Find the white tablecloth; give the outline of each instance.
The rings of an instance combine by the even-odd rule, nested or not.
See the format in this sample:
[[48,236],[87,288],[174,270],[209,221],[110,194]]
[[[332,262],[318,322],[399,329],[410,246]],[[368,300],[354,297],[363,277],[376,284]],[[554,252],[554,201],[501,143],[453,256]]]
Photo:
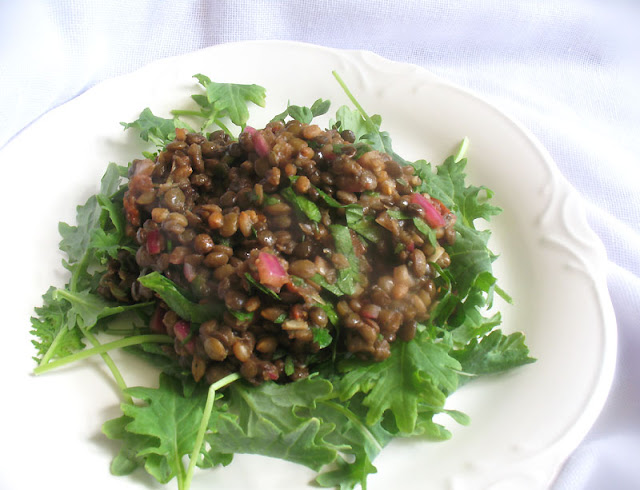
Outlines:
[[254,39],[281,39],[308,42],[332,47],[371,50],[390,59],[417,64],[460,85],[471,88],[519,120],[542,141],[565,176],[584,198],[590,224],[604,243],[609,256],[608,283],[618,321],[619,353],[616,376],[609,400],[590,434],[571,456],[553,487],[557,490],[640,488],[640,217],[640,33],[640,3],[599,0],[518,1],[500,0],[452,2],[448,0],[295,0],[123,1],[46,0],[18,2],[0,1],[0,161],[4,166],[1,149],[12,137],[45,112],[71,99],[104,79],[127,73],[153,60],[225,42]]

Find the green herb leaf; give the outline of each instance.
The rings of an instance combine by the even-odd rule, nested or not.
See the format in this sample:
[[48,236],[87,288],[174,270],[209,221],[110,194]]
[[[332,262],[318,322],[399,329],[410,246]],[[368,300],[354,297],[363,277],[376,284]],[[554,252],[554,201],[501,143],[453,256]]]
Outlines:
[[373,216],[364,216],[363,210],[361,206],[356,204],[353,204],[346,206],[345,215],[348,227],[370,242],[377,243],[385,238],[385,230],[375,222]]
[[288,108],[288,113],[292,118],[297,120],[303,123],[308,124],[313,120],[313,114],[310,108],[302,106],[290,105]]
[[284,367],[284,371],[287,376],[291,376],[294,372],[295,368],[293,360],[291,356],[286,356],[285,361]]
[[438,243],[435,230],[426,224],[423,219],[416,217],[412,220],[417,230],[423,234],[426,237],[432,247],[436,248],[438,245]]
[[331,344],[333,339],[331,335],[327,329],[323,328],[315,327],[311,327],[311,331],[313,335],[313,340],[321,349],[326,347]]
[[340,225],[330,225],[329,228],[334,239],[337,252],[343,254],[347,259],[350,265],[348,268],[338,270],[338,279],[336,284],[344,294],[350,295],[355,293],[357,284],[360,278],[359,261],[355,254],[350,231],[347,227]]
[[314,102],[311,107],[311,111],[314,117],[326,114],[329,111],[331,103],[329,100],[324,100],[320,98],[315,101]]
[[345,293],[336,284],[332,284],[327,281],[324,277],[317,273],[311,277],[311,280],[325,289],[330,292],[337,296],[341,296]]
[[270,205],[279,203],[282,201],[276,196],[270,195],[266,195],[264,198],[264,205]]
[[288,115],[289,116],[305,124],[311,123],[314,117],[327,113],[330,107],[330,101],[321,99],[317,99],[309,109],[309,107],[293,105],[288,104],[286,110],[276,116],[270,121],[284,121]]
[[336,327],[339,326],[339,317],[335,309],[331,303],[327,302],[328,303],[319,303],[315,305],[324,310],[327,315],[329,322]]
[[341,130],[351,130],[355,136],[355,142],[359,142],[363,140],[368,133],[370,133],[370,128],[365,120],[357,109],[352,109],[346,105],[339,108],[336,113],[336,119],[332,125],[337,127]]
[[162,147],[171,142],[175,137],[175,132],[176,128],[184,128],[193,131],[187,124],[181,121],[176,117],[169,119],[159,117],[154,115],[151,110],[147,106],[140,114],[138,119],[129,123],[121,122],[120,124],[126,129],[134,128],[138,130],[140,138],[145,141],[151,142],[157,146]]
[[202,323],[213,318],[219,317],[225,310],[224,304],[200,304],[190,301],[187,297],[184,292],[180,291],[174,282],[157,272],[153,272],[137,279],[141,284],[157,293],[168,306],[182,318],[197,323]]
[[229,310],[231,309],[227,310],[236,318],[240,321],[243,322],[249,322],[253,320],[254,316],[254,312],[248,312],[240,310]]
[[305,215],[309,220],[319,223],[322,217],[320,210],[317,205],[305,197],[296,194],[292,187],[287,187],[280,191],[281,195],[295,206],[297,210]]
[[206,76],[201,74],[193,75],[206,90],[206,95],[209,106],[218,118],[226,116],[236,125],[244,128],[249,117],[249,113],[247,105],[250,101],[261,107],[265,106],[266,91],[263,87],[253,84],[249,85],[226,83],[217,83],[212,81]]
[[321,198],[325,201],[325,203],[331,207],[338,208],[340,208],[345,207],[339,203],[339,202],[322,190],[314,186],[313,186],[318,193]]
[[268,288],[255,280],[249,272],[245,273],[245,277],[250,284],[267,295],[272,297],[277,300],[280,300],[280,296],[274,291]]
[[387,210],[387,214],[392,218],[398,220],[412,219],[407,214],[402,212],[403,211],[395,210]]

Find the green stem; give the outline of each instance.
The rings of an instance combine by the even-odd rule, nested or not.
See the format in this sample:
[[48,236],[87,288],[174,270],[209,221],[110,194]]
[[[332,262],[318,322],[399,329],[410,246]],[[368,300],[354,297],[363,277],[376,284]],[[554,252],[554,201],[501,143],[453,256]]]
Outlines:
[[61,327],[57,334],[39,363],[39,367],[46,365],[54,354],[58,344],[64,335],[62,335],[68,331],[65,326],[61,326]]
[[[58,344],[64,335],[68,330],[62,325],[55,338],[50,345],[45,354],[42,358],[38,368],[36,370],[46,365],[54,354]],[[79,271],[85,267],[88,260],[88,253],[85,253],[72,274],[70,280],[70,291],[77,291],[77,284],[79,275]]]
[[332,71],[332,73],[349,99],[351,101],[367,124],[368,128],[372,135],[376,135],[379,147],[375,149],[391,153],[391,148],[386,148],[385,144],[380,135],[380,131],[368,114],[356,99],[349,89],[346,84],[341,78],[336,71]]
[[[45,366],[42,362],[41,365],[34,369],[34,374],[39,375],[54,369],[92,356],[98,354],[102,354],[111,350],[146,343],[173,343],[173,339],[166,335],[138,335],[121,339],[105,344],[99,344],[93,348],[87,349],[48,363]],[[83,334],[87,335],[87,338],[92,339],[86,334],[90,333],[83,330]]]
[[513,299],[509,294],[496,284],[494,286],[495,292],[509,304],[513,304]]
[[466,136],[462,141],[458,150],[454,157],[454,161],[457,163],[458,162],[465,157],[465,155],[469,145],[469,140]]
[[197,461],[200,454],[206,430],[207,430],[215,399],[215,392],[221,388],[241,378],[238,373],[233,373],[212,384],[209,388],[205,408],[196,439],[193,450],[190,456],[190,461],[184,483],[184,490],[189,490]]
[[173,110],[172,109],[171,114],[177,116],[191,116],[202,117],[206,117],[206,116],[202,111],[184,110]]
[[373,123],[368,115],[364,109],[355,98],[349,89],[346,84],[341,78],[336,71],[332,71],[333,76],[334,76],[340,85],[347,96],[357,109],[365,120],[369,123],[373,125]]
[[69,288],[71,292],[77,292],[77,283],[81,274],[86,270],[89,258],[89,253],[86,251],[81,260],[77,263],[73,273],[70,280],[70,284]]
[[[105,352],[100,353],[103,360],[111,372],[122,394],[124,401],[133,405],[133,401],[131,397],[125,393],[127,386],[121,373],[110,356]],[[98,348],[102,346],[94,335],[90,331],[83,328],[79,325],[77,326],[83,334],[94,346],[94,348]]]
[[227,127],[227,126],[218,119],[214,119],[214,123],[219,127],[229,136],[233,139],[235,139],[235,137],[232,133]]
[[173,450],[174,458],[174,464],[177,469],[176,477],[178,486],[178,490],[188,490],[190,486],[185,486],[185,474],[184,467],[182,463],[181,459],[177,450],[174,446],[174,452]]

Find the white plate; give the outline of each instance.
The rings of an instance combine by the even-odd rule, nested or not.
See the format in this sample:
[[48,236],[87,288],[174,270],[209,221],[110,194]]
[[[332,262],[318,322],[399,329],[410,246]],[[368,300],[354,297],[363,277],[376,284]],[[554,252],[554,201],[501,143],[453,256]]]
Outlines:
[[[472,382],[451,397],[447,406],[467,412],[473,420],[469,427],[452,426],[453,438],[448,442],[395,441],[374,461],[380,472],[369,479],[370,488],[534,489],[547,487],[568,455],[585,435],[604,403],[613,375],[616,346],[615,320],[606,288],[604,249],[588,226],[579,198],[559,173],[548,154],[526,130],[480,98],[417,67],[388,61],[368,52],[353,52],[285,42],[247,42],[213,47],[184,56],[158,61],[132,74],[104,82],[60,108],[50,112],[16,137],[2,152],[4,222],[2,252],[5,282],[16,293],[4,292],[2,375],[4,392],[1,426],[0,488],[133,489],[161,487],[140,471],[131,477],[112,477],[108,465],[118,446],[100,434],[101,423],[119,414],[117,390],[98,358],[37,378],[29,374],[33,368],[28,319],[49,284],[63,285],[65,276],[57,249],[57,221],[74,221],[75,206],[97,191],[99,179],[109,161],[125,164],[144,148],[133,132],[123,132],[118,122],[134,120],[147,105],[166,118],[170,109],[184,106],[197,87],[191,75],[202,72],[217,81],[259,84],[267,88],[267,108],[253,110],[252,125],[258,127],[284,108],[287,101],[308,106],[318,97],[332,100],[334,110],[348,101],[330,73],[336,69],[368,112],[383,115],[383,128],[392,134],[396,151],[408,159],[424,158],[439,164],[466,135],[471,141],[468,170],[471,182],[491,188],[504,211],[493,223],[492,248],[501,254],[495,270],[503,287],[513,295],[515,306],[503,305],[504,331],[524,330],[533,356],[539,361],[502,376]],[[303,488],[314,474],[305,468],[262,457],[238,456],[229,468],[197,472],[192,489]],[[155,384],[155,376],[139,362],[117,355],[132,367],[123,369],[128,385]]]

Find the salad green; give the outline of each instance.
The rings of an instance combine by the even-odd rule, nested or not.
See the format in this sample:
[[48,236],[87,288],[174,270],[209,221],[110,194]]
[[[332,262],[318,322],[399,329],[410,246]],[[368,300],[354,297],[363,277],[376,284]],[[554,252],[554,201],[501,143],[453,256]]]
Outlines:
[[[446,397],[475,376],[494,374],[532,362],[522,333],[505,334],[499,329],[500,313],[486,316],[496,294],[511,302],[491,272],[496,255],[487,248],[490,232],[476,229],[476,220],[488,220],[501,210],[490,203],[491,190],[466,184],[464,153],[469,142],[465,139],[458,153],[435,167],[423,160],[408,162],[394,152],[389,134],[381,129],[381,116],[367,114],[337,74],[333,74],[355,107],[340,106],[330,124],[334,129],[353,131],[358,152],[376,150],[390,154],[399,164],[412,165],[423,183],[414,191],[430,195],[456,214],[456,243],[445,247],[452,264],[444,271],[433,262],[441,295],[427,322],[419,324],[414,340],[393,342],[390,357],[379,363],[335,353],[305,379],[286,384],[268,382],[252,387],[235,372],[209,386],[194,381],[190,371],[175,363],[162,346],[173,343],[173,338],[153,332],[149,326],[156,302],[130,304],[104,300],[99,288],[109,287],[112,298],[120,299],[124,294],[107,278],[127,274],[125,258],[135,254],[135,244],[126,233],[122,199],[127,188],[127,167],[109,163],[98,193],[77,209],[77,225],[60,224],[60,249],[67,255],[63,264],[71,276],[63,288],[50,287],[31,321],[37,375],[92,355],[101,355],[122,391],[122,416],[104,423],[103,433],[122,444],[110,467],[114,475],[127,475],[141,467],[162,484],[176,479],[178,490],[189,489],[196,466],[203,469],[229,465],[236,453],[260,454],[299,463],[319,472],[315,484],[343,489],[366,488],[368,475],[375,473],[374,459],[394,437],[412,437],[440,440],[449,438],[449,431],[433,419],[436,414],[445,414],[461,425],[469,422],[463,413],[445,408]],[[233,137],[232,125],[244,130],[249,119],[249,103],[264,107],[266,90],[258,86],[214,82],[204,75],[195,75],[204,92],[192,96],[199,110],[174,110],[171,118],[158,117],[147,107],[136,121],[122,125],[138,131],[141,138],[160,149],[173,140],[177,128],[193,129],[182,117],[201,120],[200,132],[215,126]],[[329,226],[337,251],[349,259],[350,266],[339,270],[337,281],[331,285],[320,275],[311,278],[329,294],[319,303],[340,336],[339,319],[329,298],[353,293],[360,278],[350,229],[369,243],[376,243],[383,229],[375,221],[365,219],[359,205],[342,205],[320,189],[316,189],[327,206],[345,208],[345,223]],[[138,280],[181,317],[196,325],[225,312],[226,306],[196,303],[190,293],[163,275],[153,271]],[[160,369],[159,388],[129,387],[108,351],[123,348]],[[319,99],[310,107],[290,105],[272,120],[296,119],[306,124],[329,111],[330,101]],[[322,219],[317,205],[287,187],[281,194],[302,215],[314,223]],[[413,219],[417,229],[436,245],[434,231],[421,220],[397,213],[396,219]],[[313,329],[314,341],[324,348],[337,342],[326,329]],[[96,335],[99,331],[118,335],[123,338],[103,345]],[[113,270],[111,258],[121,258],[121,270]],[[250,285],[262,291],[265,287],[249,276]],[[241,320],[252,313],[228,311]],[[284,369],[292,369],[288,357]]]

